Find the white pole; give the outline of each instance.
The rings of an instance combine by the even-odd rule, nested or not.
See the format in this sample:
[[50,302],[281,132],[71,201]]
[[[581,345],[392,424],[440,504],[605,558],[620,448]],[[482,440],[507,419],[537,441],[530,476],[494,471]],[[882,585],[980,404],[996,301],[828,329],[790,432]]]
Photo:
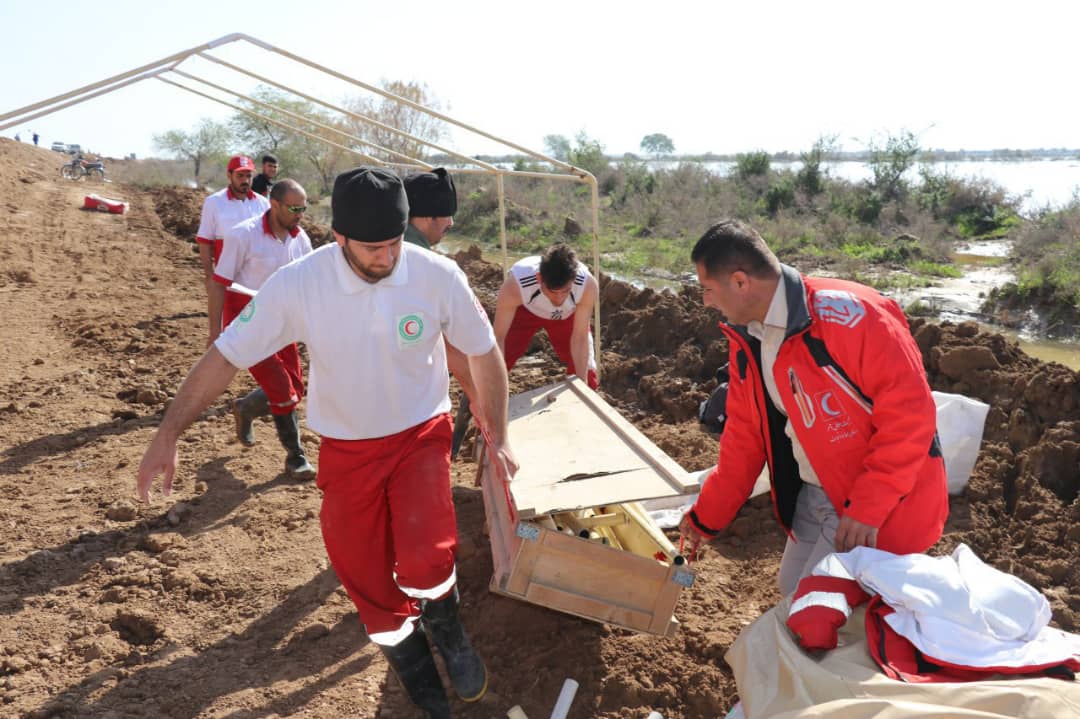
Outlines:
[[567,678],[564,682],[557,701],[551,715],[551,719],[566,719],[568,713],[579,685],[573,678]]

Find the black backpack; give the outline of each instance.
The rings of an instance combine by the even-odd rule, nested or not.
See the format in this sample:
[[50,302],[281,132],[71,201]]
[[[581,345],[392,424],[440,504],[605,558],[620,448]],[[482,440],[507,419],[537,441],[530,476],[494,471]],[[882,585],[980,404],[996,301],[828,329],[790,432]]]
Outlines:
[[729,381],[729,364],[725,363],[717,369],[717,376],[718,385],[709,398],[701,402],[699,409],[699,422],[706,431],[716,434],[722,433],[726,422],[726,404]]

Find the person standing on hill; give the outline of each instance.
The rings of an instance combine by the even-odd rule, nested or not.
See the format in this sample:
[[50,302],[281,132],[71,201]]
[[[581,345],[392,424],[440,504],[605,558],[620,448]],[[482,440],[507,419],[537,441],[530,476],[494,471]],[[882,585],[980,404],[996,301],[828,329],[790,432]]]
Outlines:
[[[226,326],[242,315],[253,297],[229,288],[234,284],[257,291],[277,269],[312,252],[312,245],[300,222],[307,208],[304,188],[294,180],[284,179],[274,185],[270,193],[270,208],[263,214],[241,222],[225,232],[221,253],[214,270],[214,280],[226,288],[222,322]],[[254,445],[253,420],[271,413],[281,443],[288,452],[285,464],[286,472],[293,476],[307,478],[316,474],[306,457],[299,435],[299,420],[296,408],[305,393],[301,363],[296,343],[290,343],[248,369],[260,387],[232,404],[232,409],[236,422],[237,437],[242,444]]]
[[270,191],[274,183],[274,179],[278,171],[278,159],[273,154],[264,154],[261,159],[262,171],[256,176],[252,182],[252,191],[265,197],[269,196]]
[[418,173],[405,178],[404,183],[410,207],[409,225],[406,229],[405,241],[430,250],[440,242],[454,224],[453,217],[457,209],[457,201],[456,190],[451,175],[443,168],[437,168],[430,172]]
[[213,193],[204,200],[199,228],[196,236],[207,295],[208,315],[208,346],[214,342],[221,331],[225,294],[224,287],[213,279],[214,267],[222,251],[222,242],[225,232],[238,223],[250,218],[260,216],[269,208],[270,204],[266,198],[254,193],[251,188],[254,164],[249,157],[237,155],[229,159],[227,166],[228,185],[223,189]]
[[32,135],[32,140],[34,145],[37,146],[39,143],[39,134],[35,131]]
[[948,511],[945,468],[936,430],[936,410],[919,351],[900,306],[871,288],[849,281],[808,277],[779,262],[756,231],[738,221],[726,220],[711,226],[691,250],[706,306],[718,308],[727,321],[719,324],[729,343],[730,375],[718,464],[705,480],[699,498],[680,523],[680,533],[692,551],[725,528],[748,498],[764,464],[768,464],[776,516],[789,536],[777,579],[786,597],[825,555],[866,545],[899,554],[924,552],[940,538]]
[[451,437],[445,338],[466,355],[483,413],[490,460],[497,481],[508,481],[518,467],[507,438],[507,373],[489,321],[460,268],[449,259],[403,242],[409,208],[400,178],[380,168],[360,167],[337,176],[332,193],[332,228],[335,241],[274,272],[237,319],[226,328],[186,377],[144,456],[137,475],[137,493],[146,502],[155,476],[164,474],[163,490],[168,494],[177,465],[177,437],[226,388],[239,367],[249,367],[287,343],[304,341],[310,354],[309,425],[322,436],[317,483],[322,492],[321,527],[330,562],[357,609],[370,640],[380,648],[414,703],[437,719],[450,718],[449,703],[428,643],[429,635],[444,659],[452,685],[464,701],[478,701],[487,689],[487,669],[470,644],[459,618],[455,555],[457,536],[449,474]]

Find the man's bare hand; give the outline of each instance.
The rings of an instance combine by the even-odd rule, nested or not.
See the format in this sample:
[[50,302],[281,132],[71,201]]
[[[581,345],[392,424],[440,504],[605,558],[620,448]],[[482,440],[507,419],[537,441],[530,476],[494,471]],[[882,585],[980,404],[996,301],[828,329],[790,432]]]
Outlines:
[[834,541],[835,548],[839,552],[847,552],[859,546],[876,547],[878,529],[858,521],[847,515],[840,518]]
[[685,557],[692,558],[697,554],[699,547],[703,544],[708,542],[710,538],[698,531],[694,524],[688,511],[682,518],[678,526],[680,534],[680,551]]
[[520,467],[508,443],[498,444],[494,444],[487,447],[485,451],[491,467],[495,473],[495,478],[502,482],[510,482]]
[[163,439],[159,432],[155,436],[143,457],[139,467],[136,482],[136,488],[139,499],[144,502],[149,502],[151,488],[154,480],[159,474],[163,474],[162,494],[166,496],[170,495],[178,459],[175,441],[169,442]]

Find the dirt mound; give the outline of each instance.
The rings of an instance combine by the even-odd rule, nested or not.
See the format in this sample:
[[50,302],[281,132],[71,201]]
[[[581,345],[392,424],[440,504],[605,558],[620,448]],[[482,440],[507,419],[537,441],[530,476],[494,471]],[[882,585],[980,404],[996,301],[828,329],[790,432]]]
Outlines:
[[190,242],[195,242],[200,221],[202,204],[207,193],[200,189],[177,187],[151,188],[148,192],[153,200],[156,212],[164,228],[176,238]]
[[[60,155],[0,139],[0,186],[9,208],[9,226],[0,241],[5,340],[0,347],[0,615],[0,714],[13,717],[282,716],[396,718],[414,716],[379,652],[366,640],[351,604],[327,566],[318,524],[319,492],[281,475],[283,454],[268,423],[258,423],[254,449],[233,443],[227,401],[254,386],[245,374],[182,437],[174,496],[148,506],[131,501],[135,468],[163,410],[205,345],[205,302],[198,262],[191,250],[203,193],[179,189],[147,192],[115,183],[108,192],[132,204],[126,216],[81,212],[85,185],[59,180]],[[735,682],[721,657],[742,628],[779,599],[773,582],[784,541],[766,497],[753,500],[696,564],[699,575],[676,609],[682,627],[670,640],[632,634],[494,595],[487,590],[492,568],[480,492],[472,485],[476,465],[461,459],[453,467],[464,619],[492,671],[491,694],[476,706],[454,705],[455,716],[488,719],[519,703],[530,716],[546,716],[566,676],[580,681],[572,719],[640,717],[654,708],[670,719],[722,716],[735,700]],[[912,323],[935,389],[963,392],[992,404],[985,442],[968,492],[954,500],[946,536],[935,552],[966,542],[993,564],[1025,578],[1051,598],[1056,624],[1075,631],[1080,611],[1080,579],[1074,558],[1080,537],[1077,493],[1080,429],[1075,373],[1027,358],[1015,345],[968,325]],[[692,413],[714,385],[712,374],[728,353],[711,312],[703,310],[695,293],[653,292],[602,278],[603,390],[610,401],[675,459],[692,470],[715,462],[716,441],[699,430]],[[515,392],[544,384],[564,374],[540,338],[511,374]],[[457,256],[490,312],[503,274],[472,251]],[[308,451],[317,462],[317,439],[305,431]]]
[[[148,193],[153,199],[156,210],[165,229],[179,239],[195,242],[200,222],[202,204],[207,194],[206,190],[176,187],[151,188]],[[332,239],[329,227],[310,220],[305,217],[301,224],[316,248]]]

